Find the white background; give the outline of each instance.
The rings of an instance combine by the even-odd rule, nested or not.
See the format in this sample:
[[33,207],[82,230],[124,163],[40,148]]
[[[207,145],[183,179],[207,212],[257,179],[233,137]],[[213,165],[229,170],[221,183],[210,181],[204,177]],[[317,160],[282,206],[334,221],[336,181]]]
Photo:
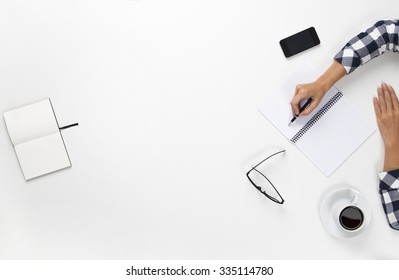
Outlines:
[[[259,103],[297,65],[305,61],[311,62],[322,71],[329,66],[335,53],[352,37],[378,20],[397,18],[398,1],[285,1],[281,2],[259,1],[151,1],[147,0],[127,1],[47,1],[1,0],[0,5],[0,112],[5,111],[50,97],[61,126],[78,121],[80,126],[62,132],[74,167],[25,182],[4,123],[0,123],[0,259],[395,259],[399,257],[399,234],[388,227],[378,192],[378,172],[382,167],[383,146],[378,130],[328,178],[256,110]],[[325,230],[319,218],[318,204],[323,192],[335,184],[350,184],[361,190],[372,207],[372,222],[365,233],[354,239],[336,239]],[[337,85],[361,113],[375,125],[372,97],[381,81],[386,81],[399,90],[397,54],[387,53],[340,81]],[[270,170],[273,181],[287,201],[284,205],[276,205],[255,191],[244,176],[248,167],[274,146],[284,147],[288,151]],[[315,26],[321,41],[321,45],[289,59],[284,58],[278,40],[311,26]]]

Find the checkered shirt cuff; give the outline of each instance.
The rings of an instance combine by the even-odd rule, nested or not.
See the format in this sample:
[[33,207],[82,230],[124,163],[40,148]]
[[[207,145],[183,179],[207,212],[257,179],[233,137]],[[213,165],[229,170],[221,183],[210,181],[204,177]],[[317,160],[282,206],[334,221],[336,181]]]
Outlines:
[[341,64],[344,68],[347,74],[351,73],[352,72],[358,67],[363,64],[359,56],[353,48],[348,44],[340,51],[340,52],[335,55],[334,59]]
[[360,66],[366,63],[372,59],[384,53],[385,51],[390,50],[394,52],[398,52],[399,45],[398,41],[399,25],[399,20],[381,20],[376,23],[365,31],[359,34],[348,42],[333,58],[343,66],[348,74],[352,72]]
[[382,202],[383,207],[390,227],[396,230],[399,230],[399,169],[386,172],[382,172],[379,174],[380,180],[380,191]]

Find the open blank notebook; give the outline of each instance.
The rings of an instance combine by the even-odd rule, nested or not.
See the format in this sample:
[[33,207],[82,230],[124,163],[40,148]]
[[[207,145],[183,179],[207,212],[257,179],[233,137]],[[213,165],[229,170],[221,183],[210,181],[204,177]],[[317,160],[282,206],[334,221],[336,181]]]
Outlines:
[[12,142],[22,170],[26,181],[27,180],[64,168],[72,166],[56,119],[50,99],[45,100],[6,112],[3,114],[9,135]]
[[288,126],[293,116],[290,102],[293,96],[297,84],[309,83],[317,79],[319,75],[315,69],[308,65],[304,65],[296,71],[284,82],[267,96],[263,100],[258,109],[276,128],[292,142],[296,144],[313,163],[327,176],[331,175],[336,169],[340,165],[376,130],[349,102],[337,88],[333,87],[328,91],[320,104],[314,109],[310,115],[297,118],[295,122]]

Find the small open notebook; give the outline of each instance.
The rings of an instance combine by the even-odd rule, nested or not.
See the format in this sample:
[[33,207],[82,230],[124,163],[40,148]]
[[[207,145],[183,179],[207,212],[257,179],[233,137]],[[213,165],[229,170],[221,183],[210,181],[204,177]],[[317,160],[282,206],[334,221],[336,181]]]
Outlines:
[[9,135],[13,145],[26,181],[27,180],[58,170],[71,166],[71,164],[58,124],[50,99],[45,100],[6,112],[3,114]]
[[297,84],[302,84],[311,82],[317,79],[318,75],[317,71],[308,65],[304,65],[295,72],[283,83],[273,91],[263,100],[258,109],[264,116],[292,142],[296,144],[315,165],[327,176],[331,175],[336,169],[340,165],[375,131],[375,128],[354,108],[340,91],[334,87],[330,89],[316,109],[314,109],[310,115],[297,118],[295,122],[289,126],[288,125],[293,116],[291,107],[289,103],[293,96]]

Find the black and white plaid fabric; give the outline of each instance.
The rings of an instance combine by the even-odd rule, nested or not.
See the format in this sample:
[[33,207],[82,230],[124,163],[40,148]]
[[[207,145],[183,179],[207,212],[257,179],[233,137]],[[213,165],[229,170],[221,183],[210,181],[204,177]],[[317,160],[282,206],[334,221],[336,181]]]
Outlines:
[[334,59],[344,66],[347,73],[348,74],[352,72],[358,67],[389,50],[394,52],[398,52],[399,48],[398,36],[399,30],[399,20],[381,20],[376,23],[365,31],[353,38],[335,55]]
[[[360,33],[349,41],[335,56],[334,59],[342,65],[348,74],[352,72],[360,66],[366,63],[372,59],[382,54],[386,51],[399,52],[399,20],[382,20],[377,22],[371,27],[364,32]],[[399,169],[386,172],[382,172],[379,174],[380,178],[380,191],[383,207],[390,227],[396,230],[399,230]]]
[[386,172],[382,172],[379,174],[380,178],[380,192],[382,200],[383,207],[390,226],[392,228],[399,231],[399,169]]

